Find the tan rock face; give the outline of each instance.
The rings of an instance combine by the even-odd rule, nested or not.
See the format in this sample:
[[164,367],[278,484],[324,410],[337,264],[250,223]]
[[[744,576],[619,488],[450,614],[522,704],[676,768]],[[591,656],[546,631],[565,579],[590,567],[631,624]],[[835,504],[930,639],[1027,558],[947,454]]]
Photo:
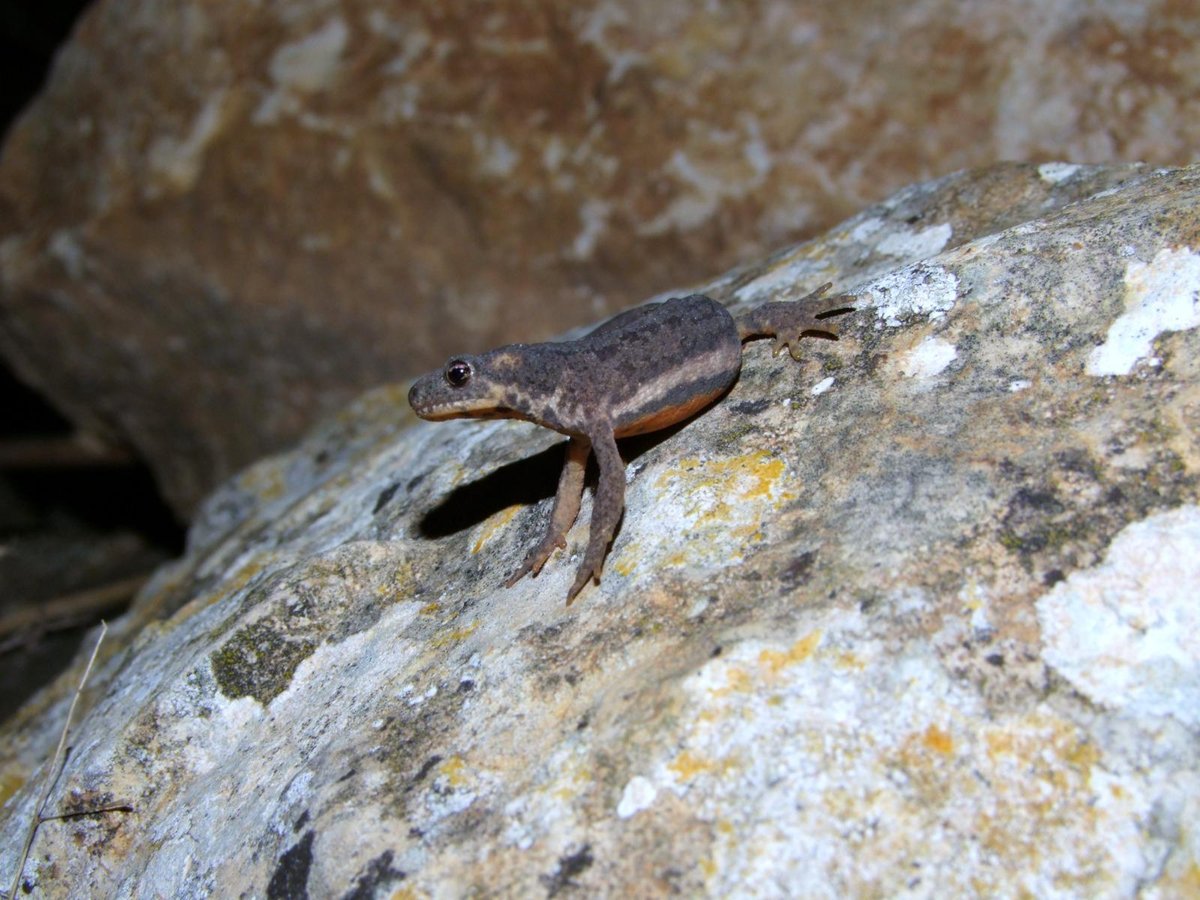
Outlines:
[[1200,40],[1200,13],[1181,3],[1007,4],[649,4],[620,2],[518,4],[338,2],[168,4],[101,0],[87,15],[42,96],[6,140],[0,174],[0,352],[78,423],[136,447],[154,468],[174,506],[185,514],[222,476],[297,436],[316,414],[337,408],[358,390],[435,365],[452,352],[547,336],[654,293],[700,280],[827,225],[907,182],[1001,158],[1188,163],[1200,139],[1194,48]]
[[[1200,624],[1196,599],[1200,544],[1200,170],[1096,169],[1051,165],[952,178],[909,188],[818,237],[705,286],[730,306],[797,297],[827,279],[857,298],[840,343],[810,346],[800,364],[751,344],[733,391],[680,430],[626,443],[628,506],[600,585],[563,604],[587,530],[578,525],[538,578],[501,586],[543,530],[557,476],[561,438],[521,422],[416,422],[399,386],[369,392],[290,451],[249,468],[206,500],[183,559],[160,572],[104,646],[49,812],[127,803],[133,811],[44,823],[24,878],[36,895],[533,896],[577,887],[588,896],[970,894],[1189,895],[1200,858],[1192,823],[1200,820]],[[78,670],[35,699],[0,736],[0,881],[8,881]]]

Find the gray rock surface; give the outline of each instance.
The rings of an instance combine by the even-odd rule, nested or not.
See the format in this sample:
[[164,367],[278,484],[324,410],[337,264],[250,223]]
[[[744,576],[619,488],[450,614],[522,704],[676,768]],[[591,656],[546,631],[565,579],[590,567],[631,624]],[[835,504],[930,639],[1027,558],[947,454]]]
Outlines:
[[[586,531],[578,525],[539,578],[501,587],[542,528],[558,471],[558,437],[519,422],[421,424],[405,409],[403,384],[370,392],[286,453],[251,467],[206,501],[184,558],[160,572],[103,648],[66,766],[51,795],[52,812],[125,802],[134,810],[44,823],[24,878],[38,896],[661,896],[1033,895],[1179,897],[1194,894],[1200,863],[1200,441],[1200,169],[1043,167],[1020,172],[1046,186],[1036,201],[995,204],[991,228],[976,208],[996,172],[916,185],[821,236],[718,279],[707,290],[732,305],[798,296],[827,279],[858,297],[839,344],[813,343],[800,364],[750,344],[740,382],[717,405],[679,430],[629,444],[627,511],[599,586],[562,605]],[[0,878],[8,880],[79,666],[10,721],[0,744]]]
[[370,385],[413,375],[456,351],[557,334],[662,290],[704,279],[829,226],[906,184],[1000,159],[1187,164],[1200,144],[1200,106],[1195,47],[1200,44],[1200,5],[1173,0],[1004,3],[697,3],[687,0],[490,0],[485,15],[474,0],[401,5],[389,0],[290,0],[285,4],[98,0],[85,15],[42,94],[6,138],[0,163],[0,354],[79,426],[148,460],[175,509],[187,517],[217,483],[260,456],[289,445],[323,413],[332,413]]

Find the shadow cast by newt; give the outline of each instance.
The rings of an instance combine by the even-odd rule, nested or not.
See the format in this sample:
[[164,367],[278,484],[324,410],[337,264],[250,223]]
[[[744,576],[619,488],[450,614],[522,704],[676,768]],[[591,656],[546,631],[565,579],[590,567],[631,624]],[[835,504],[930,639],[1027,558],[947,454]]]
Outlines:
[[[417,528],[420,538],[435,539],[446,537],[478,525],[491,516],[513,505],[533,505],[554,496],[564,459],[565,442],[560,442],[536,454],[507,464],[476,480],[460,485],[420,518]],[[628,464],[675,434],[695,418],[695,415],[684,422],[648,434],[622,439],[618,442],[623,460]],[[598,475],[594,458],[589,460],[585,483],[587,488],[594,490]]]

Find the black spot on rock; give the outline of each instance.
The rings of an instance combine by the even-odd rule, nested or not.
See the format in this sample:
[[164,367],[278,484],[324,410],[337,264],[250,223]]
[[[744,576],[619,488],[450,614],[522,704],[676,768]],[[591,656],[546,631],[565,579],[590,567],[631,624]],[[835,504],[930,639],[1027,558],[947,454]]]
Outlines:
[[801,584],[806,583],[809,579],[813,565],[816,559],[816,553],[812,551],[807,551],[794,558],[782,575],[783,581],[789,585]]
[[572,887],[579,887],[573,879],[593,864],[594,858],[590,849],[590,845],[585,845],[575,853],[560,858],[556,871],[551,875],[542,875],[540,881],[547,887],[547,897],[554,897],[565,888]]
[[308,900],[307,883],[313,859],[312,850],[315,834],[314,830],[308,830],[300,841],[282,854],[267,888],[267,897],[271,900]]
[[368,900],[376,895],[376,887],[394,885],[407,877],[405,872],[392,867],[393,851],[389,850],[370,861],[362,873],[358,876],[350,890],[343,896],[342,900]]
[[390,501],[393,498],[400,486],[398,481],[382,491],[379,495],[372,511],[373,515],[378,514]]
[[435,754],[428,758],[421,768],[413,778],[413,784],[419,783],[425,779],[429,773],[436,765],[442,761],[442,757]]
[[754,415],[762,412],[771,406],[772,401],[768,399],[760,399],[740,403],[733,405],[733,410],[738,413],[744,415]]

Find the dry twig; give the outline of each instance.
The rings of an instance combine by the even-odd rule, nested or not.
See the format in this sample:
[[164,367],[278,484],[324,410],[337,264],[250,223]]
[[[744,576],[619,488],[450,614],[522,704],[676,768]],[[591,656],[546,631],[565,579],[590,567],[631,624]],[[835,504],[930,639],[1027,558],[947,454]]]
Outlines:
[[29,853],[38,828],[42,822],[54,817],[43,817],[42,812],[48,799],[63,762],[69,728],[79,699],[94,665],[99,649],[107,631],[107,623],[102,621],[101,629],[86,667],[70,704],[56,751],[26,835],[23,849],[17,865],[9,895],[9,900],[16,900],[16,895]]

